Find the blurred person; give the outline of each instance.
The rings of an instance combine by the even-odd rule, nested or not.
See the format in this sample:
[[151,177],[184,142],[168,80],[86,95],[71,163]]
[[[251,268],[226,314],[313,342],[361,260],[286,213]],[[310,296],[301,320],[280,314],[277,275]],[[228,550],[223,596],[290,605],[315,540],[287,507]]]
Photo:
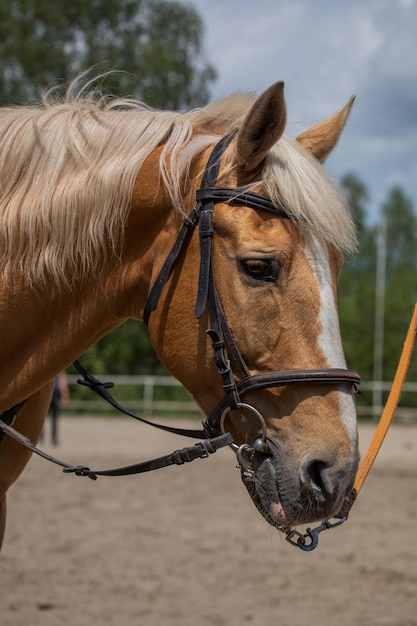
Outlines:
[[[51,443],[55,446],[59,444],[58,433],[58,421],[60,410],[62,405],[67,405],[70,399],[69,388],[65,371],[61,371],[54,379],[54,387],[51,402],[48,411],[48,415],[51,419]],[[43,440],[43,432],[41,438]]]

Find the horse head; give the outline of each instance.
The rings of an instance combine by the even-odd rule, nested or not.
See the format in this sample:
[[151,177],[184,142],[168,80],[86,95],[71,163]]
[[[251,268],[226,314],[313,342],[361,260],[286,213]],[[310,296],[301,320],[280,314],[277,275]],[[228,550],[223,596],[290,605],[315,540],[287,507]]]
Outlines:
[[[339,112],[302,133],[295,141],[285,136],[286,114],[282,83],[276,83],[256,100],[237,95],[195,111],[180,113],[153,111],[139,103],[90,98],[46,103],[41,107],[11,107],[0,112],[0,155],[2,184],[0,243],[1,317],[3,329],[0,412],[25,402],[16,417],[16,429],[35,443],[41,430],[53,377],[104,335],[129,318],[146,318],[155,350],[166,367],[189,390],[207,416],[205,428],[207,435],[230,431],[241,468],[256,504],[273,524],[289,526],[325,517],[337,512],[354,479],[358,461],[356,415],[352,388],[359,376],[346,369],[338,323],[336,287],[343,251],[354,249],[355,237],[351,216],[339,191],[321,164],[336,143],[347,119],[352,100]],[[4,506],[5,492],[26,465],[29,454],[4,439],[0,459],[0,510]],[[0,514],[0,537],[4,525]]]
[[[192,203],[196,192],[200,214],[208,213],[208,245],[203,232],[195,228],[184,250],[180,251],[168,279],[163,284],[148,324],[153,344],[163,363],[187,388],[207,415],[215,416],[216,428],[231,432],[241,464],[253,477],[254,497],[267,518],[280,525],[293,526],[335,514],[352,487],[358,464],[356,416],[351,379],[343,376],[346,366],[338,323],[336,288],[343,257],[340,248],[353,248],[355,237],[350,215],[341,196],[321,165],[339,138],[353,101],[338,112],[292,140],[285,136],[286,114],[282,83],[277,83],[258,98],[223,147],[207,165],[213,146],[203,151],[192,167],[192,182],[186,196]],[[315,375],[308,381],[308,372],[322,373],[342,371],[341,379]],[[295,373],[296,384],[283,383],[281,373]],[[273,373],[270,384],[250,384]],[[162,258],[155,263],[153,282],[161,265]],[[201,304],[201,290],[207,291]]]

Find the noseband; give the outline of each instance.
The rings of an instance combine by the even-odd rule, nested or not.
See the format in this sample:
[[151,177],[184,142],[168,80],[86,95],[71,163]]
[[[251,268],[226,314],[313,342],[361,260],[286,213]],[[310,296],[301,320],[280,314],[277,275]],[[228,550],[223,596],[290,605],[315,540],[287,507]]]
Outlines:
[[[176,240],[151,289],[144,310],[144,322],[148,325],[150,316],[157,306],[164,288],[180,251],[186,246],[195,228],[199,225],[200,263],[198,287],[195,309],[195,315],[199,319],[207,309],[211,327],[206,331],[211,339],[216,367],[222,379],[225,395],[203,423],[204,431],[207,437],[212,437],[224,432],[224,423],[228,412],[236,410],[245,410],[253,414],[259,422],[261,434],[254,442],[252,446],[232,444],[235,449],[241,467],[250,471],[251,465],[250,459],[256,451],[268,453],[269,449],[267,441],[265,419],[255,407],[243,401],[244,394],[264,389],[297,385],[342,385],[352,388],[355,393],[359,390],[360,376],[352,370],[331,368],[325,369],[279,371],[251,375],[237,345],[227,320],[216,287],[213,264],[213,239],[214,235],[213,216],[215,205],[221,203],[250,208],[271,213],[279,218],[290,219],[289,213],[284,206],[272,201],[269,197],[241,188],[224,188],[216,187],[222,155],[235,136],[233,133],[221,139],[214,148],[208,160],[202,179],[201,185],[196,194],[197,203],[185,220]],[[232,369],[240,373],[240,381],[236,380]]]

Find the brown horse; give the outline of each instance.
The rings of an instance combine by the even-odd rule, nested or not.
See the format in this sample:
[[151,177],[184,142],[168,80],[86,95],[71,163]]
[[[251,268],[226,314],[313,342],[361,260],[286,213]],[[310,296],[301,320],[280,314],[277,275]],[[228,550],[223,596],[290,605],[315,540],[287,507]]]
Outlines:
[[[354,480],[358,461],[356,413],[341,342],[336,305],[336,284],[342,261],[341,251],[355,248],[355,230],[343,198],[321,165],[339,138],[353,102],[293,140],[285,136],[286,114],[282,83],[276,83],[257,99],[237,94],[198,110],[182,113],[154,111],[136,102],[71,96],[71,88],[65,102],[56,102],[48,95],[40,108],[15,107],[0,110],[0,330],[0,414],[19,404],[14,427],[36,444],[50,402],[53,377],[96,341],[129,318],[142,319],[148,297],[196,197],[210,154],[217,174],[198,205],[210,218],[211,259],[208,272],[216,284],[194,315],[197,292],[204,289],[200,259],[204,245],[195,228],[160,286],[156,303],[147,314],[152,343],[163,364],[188,389],[206,414],[221,406],[221,429],[231,432],[241,460],[245,457],[253,474],[257,497],[265,513],[276,523],[290,526],[335,514]],[[4,533],[6,491],[22,472],[31,453],[5,435],[0,445],[0,538]],[[222,311],[221,327],[227,326],[226,346],[220,352],[232,352],[229,376],[234,401],[225,404],[225,373],[214,363],[212,342],[206,330],[213,325],[212,298]],[[295,372],[296,384],[272,381],[242,389],[248,379],[275,372]],[[226,134],[230,137],[214,159],[212,149]],[[326,375],[338,368],[341,378]]]

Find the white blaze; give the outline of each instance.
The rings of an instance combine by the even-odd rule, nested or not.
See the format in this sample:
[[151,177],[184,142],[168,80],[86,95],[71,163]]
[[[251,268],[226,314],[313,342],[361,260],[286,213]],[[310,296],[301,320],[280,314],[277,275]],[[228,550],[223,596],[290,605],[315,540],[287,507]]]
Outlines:
[[[325,357],[328,368],[346,368],[346,364],[341,339],[339,322],[333,288],[328,248],[326,244],[309,234],[305,234],[306,248],[306,255],[310,263],[318,285],[320,296],[320,305],[319,322],[321,326],[321,332],[318,338],[318,343]],[[338,394],[342,419],[349,433],[352,443],[356,441],[356,409],[352,394],[341,391]]]

